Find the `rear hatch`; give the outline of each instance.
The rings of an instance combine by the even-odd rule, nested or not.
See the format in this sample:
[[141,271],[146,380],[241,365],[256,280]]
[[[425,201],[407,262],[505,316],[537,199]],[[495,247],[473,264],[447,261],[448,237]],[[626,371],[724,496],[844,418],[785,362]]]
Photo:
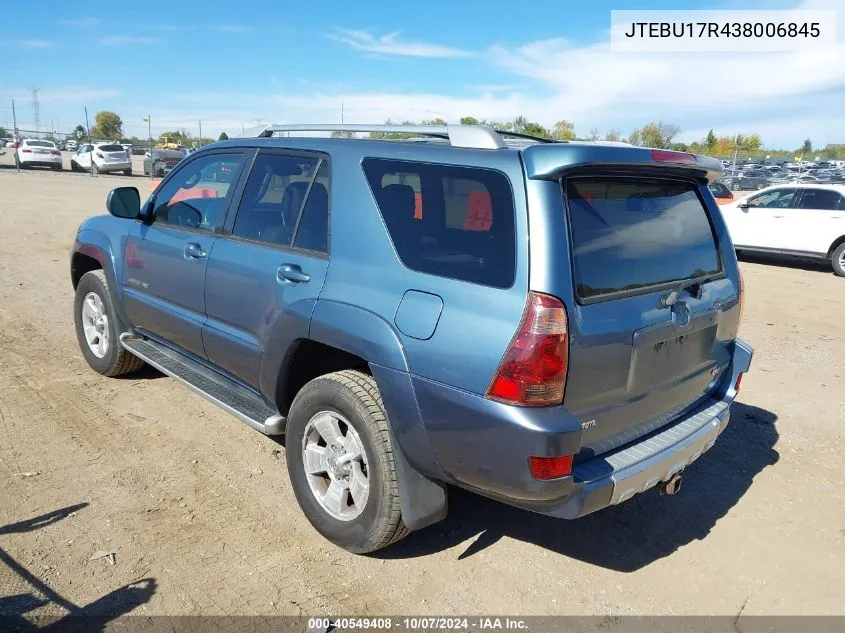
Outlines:
[[128,161],[128,154],[122,146],[117,144],[113,144],[109,145],[101,145],[96,148],[96,151],[100,153],[105,161],[111,163],[119,163]]
[[[582,149],[577,157],[570,150],[562,151],[558,170],[528,159],[525,168],[548,172],[541,175],[547,184],[554,183],[556,200],[544,210],[562,218],[552,243],[532,251],[532,271],[535,252],[555,253],[544,278],[556,273],[556,280],[548,290],[565,300],[569,318],[570,352],[564,406],[581,420],[584,430],[579,460],[618,448],[663,427],[677,415],[703,401],[716,388],[727,365],[739,318],[736,260],[708,185],[722,167],[715,161],[667,152],[655,154],[641,148],[594,148],[595,157]],[[671,162],[692,159],[692,165]]]

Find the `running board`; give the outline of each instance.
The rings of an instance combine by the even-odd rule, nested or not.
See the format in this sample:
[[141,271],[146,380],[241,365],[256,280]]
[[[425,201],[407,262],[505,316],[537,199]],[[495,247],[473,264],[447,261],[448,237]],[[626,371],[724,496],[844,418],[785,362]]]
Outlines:
[[255,429],[267,435],[283,435],[285,428],[285,418],[267,404],[262,398],[235,382],[217,373],[198,362],[168,347],[148,339],[143,339],[131,333],[124,333],[119,337],[122,347],[165,374],[179,381],[219,407]]

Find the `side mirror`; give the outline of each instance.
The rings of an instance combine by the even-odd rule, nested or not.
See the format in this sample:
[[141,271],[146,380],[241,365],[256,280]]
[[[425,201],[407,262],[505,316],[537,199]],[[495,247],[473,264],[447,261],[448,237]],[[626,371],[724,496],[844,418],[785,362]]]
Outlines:
[[738,203],[738,208],[743,209],[747,209],[749,208],[749,204],[747,200],[746,200]]
[[109,212],[115,217],[129,219],[137,219],[140,214],[140,195],[138,189],[134,187],[119,187],[110,191],[107,197],[106,205]]

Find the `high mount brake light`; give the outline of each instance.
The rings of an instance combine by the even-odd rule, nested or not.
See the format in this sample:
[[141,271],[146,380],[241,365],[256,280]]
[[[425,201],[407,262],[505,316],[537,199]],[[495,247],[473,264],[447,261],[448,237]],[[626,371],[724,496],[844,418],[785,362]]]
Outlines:
[[651,151],[652,160],[659,162],[682,163],[696,163],[697,161],[695,154],[656,149]]

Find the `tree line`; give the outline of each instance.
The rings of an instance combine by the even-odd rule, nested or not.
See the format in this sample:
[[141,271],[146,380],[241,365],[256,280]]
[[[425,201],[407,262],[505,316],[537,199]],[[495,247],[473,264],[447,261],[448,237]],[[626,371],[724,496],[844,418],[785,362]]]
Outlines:
[[[833,146],[814,150],[811,139],[806,139],[802,145],[794,150],[765,147],[759,134],[754,133],[731,136],[717,136],[712,129],[700,140],[686,143],[676,140],[682,130],[679,125],[663,121],[649,122],[625,135],[619,129],[611,129],[602,134],[595,128],[584,134],[576,132],[575,124],[568,120],[559,120],[549,127],[520,115],[511,121],[489,120],[466,116],[459,119],[462,125],[485,125],[495,129],[559,141],[622,141],[638,146],[687,151],[721,157],[731,157],[736,153],[743,157],[764,153],[776,157],[789,157],[814,154],[829,158],[845,158],[845,146]],[[123,139],[135,144],[142,144],[150,139],[142,140],[134,136],[128,139],[123,137],[123,122],[117,112],[101,111],[95,115],[90,137],[94,139]],[[190,147],[195,143],[199,146],[214,142],[212,138],[198,138],[183,129],[165,132],[158,138],[167,137],[168,141]],[[415,135],[396,132],[372,132],[370,138],[407,138]],[[402,125],[447,125],[441,117],[417,122],[405,120]],[[73,133],[80,140],[89,137],[86,126],[77,125]],[[334,132],[333,137],[355,136],[347,132]],[[223,131],[216,140],[225,140],[229,137]],[[399,125],[388,119],[385,125]]]

